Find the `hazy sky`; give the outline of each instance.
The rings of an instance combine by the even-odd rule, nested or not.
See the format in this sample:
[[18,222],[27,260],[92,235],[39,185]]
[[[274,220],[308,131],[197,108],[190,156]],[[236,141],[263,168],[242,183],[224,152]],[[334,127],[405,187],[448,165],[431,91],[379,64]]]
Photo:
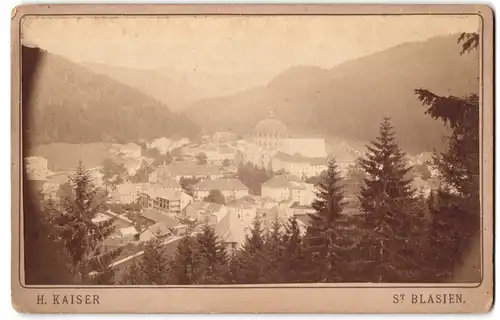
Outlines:
[[35,45],[78,62],[97,62],[137,68],[171,67],[181,72],[193,71],[211,73],[250,73],[275,74],[293,65],[314,65],[324,67],[331,67],[342,62],[388,48],[403,42],[419,41],[440,35],[477,31],[479,27],[478,16],[428,16],[251,16],[243,18],[231,16],[203,17],[103,17],[99,18],[81,17],[61,17],[55,18],[33,17],[25,18],[22,29],[24,43],[31,46]]

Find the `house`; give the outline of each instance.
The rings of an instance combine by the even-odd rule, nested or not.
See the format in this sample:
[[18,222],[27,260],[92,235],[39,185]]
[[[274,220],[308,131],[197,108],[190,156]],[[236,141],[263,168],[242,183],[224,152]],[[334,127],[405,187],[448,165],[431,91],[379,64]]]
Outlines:
[[292,201],[301,205],[307,206],[311,205],[316,198],[315,189],[314,184],[308,183],[301,181],[290,181],[290,198]]
[[189,203],[193,201],[193,198],[185,192],[164,187],[158,184],[148,184],[146,188],[139,194],[139,203],[143,209],[153,208],[163,212],[178,215],[180,215],[181,212]]
[[290,181],[301,181],[297,178],[292,176],[282,175],[278,175],[265,182],[261,186],[261,196],[268,197],[276,201],[283,201],[291,199],[291,185]]
[[120,153],[124,155],[125,157],[130,158],[136,159],[141,157],[141,146],[138,145],[134,143],[128,143],[126,144],[121,146],[120,149]]
[[121,228],[120,227],[119,232],[122,238],[127,239],[135,239],[136,236],[140,234],[134,226],[130,226],[128,227]]
[[26,174],[28,180],[37,180],[42,181],[47,179],[48,169],[48,162],[45,158],[37,156],[32,156],[24,158],[24,165]]
[[239,219],[235,216],[231,214],[226,214],[217,224],[215,227],[215,232],[219,237],[223,245],[225,245],[227,251],[230,253],[241,248],[244,243],[245,239],[245,233],[244,226]]
[[250,228],[257,214],[257,206],[253,200],[249,197],[245,197],[226,204],[227,210],[228,210],[228,214],[236,218],[242,225],[246,233]]
[[293,155],[288,154],[283,152],[279,152],[271,159],[271,164],[273,171],[277,172],[282,171],[294,175],[303,179],[311,177],[318,176],[327,169],[327,159],[322,157],[314,158],[302,156],[302,155],[297,153]]
[[178,162],[167,165],[163,165],[158,167],[151,175],[153,175],[152,179],[159,179],[158,177],[164,177],[168,176],[178,181],[182,178],[191,178],[193,177],[203,179],[217,179],[222,178],[225,174],[219,166],[213,165],[198,165],[194,163],[190,162],[176,163]]
[[284,175],[278,175],[263,183],[261,187],[261,192],[262,196],[267,197],[279,202],[284,201],[288,201],[297,202],[302,205],[309,205],[315,200],[315,193],[314,184],[306,183],[295,176],[283,174]]
[[237,218],[243,226],[245,233],[248,234],[256,217],[260,217],[264,229],[268,229],[275,220],[284,221],[286,220],[286,213],[285,206],[278,202],[270,198],[257,196],[248,196],[226,204],[229,214]]
[[200,200],[208,196],[211,190],[220,190],[227,202],[239,199],[243,197],[248,196],[249,189],[240,181],[237,179],[223,178],[221,179],[216,179],[212,180],[208,179],[200,182],[194,187],[194,197],[196,200]]
[[123,183],[125,184],[116,185],[111,194],[111,201],[124,204],[129,203],[134,203],[138,201],[140,196],[143,191],[147,188],[148,184],[144,183]]
[[221,147],[212,149],[205,150],[204,153],[206,154],[208,163],[219,165],[223,165],[225,161],[229,162],[229,164],[234,164],[235,162],[236,154],[235,150],[232,149],[228,147],[222,146]]
[[165,227],[170,230],[171,233],[178,236],[184,235],[187,229],[186,225],[182,224],[175,218],[163,212],[153,209],[147,209],[143,211],[142,216],[143,217],[153,222],[162,224]]
[[156,223],[152,225],[143,229],[140,233],[135,236],[135,239],[141,242],[145,242],[150,240],[154,238],[163,239],[171,235],[173,235],[172,234],[171,230],[161,223]]
[[185,216],[189,219],[195,221],[199,223],[207,223],[211,225],[215,225],[220,222],[223,217],[228,214],[228,210],[225,206],[221,204],[217,204],[204,201],[196,201],[189,204],[185,209]]

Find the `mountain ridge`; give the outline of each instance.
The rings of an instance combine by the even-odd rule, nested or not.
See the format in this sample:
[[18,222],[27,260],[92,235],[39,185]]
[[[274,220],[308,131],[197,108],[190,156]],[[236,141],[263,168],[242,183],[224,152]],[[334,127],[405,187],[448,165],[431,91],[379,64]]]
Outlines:
[[42,49],[22,46],[23,80],[23,107],[28,109],[24,118],[24,130],[29,144],[42,144],[54,142],[82,143],[93,142],[127,142],[166,136],[193,136],[199,133],[199,127],[184,116],[171,112],[168,107],[130,87],[104,75],[94,73],[83,66]]
[[[369,142],[378,134],[378,127],[384,116],[391,117],[400,143],[404,148],[413,153],[442,148],[446,143],[441,139],[449,132],[441,123],[424,114],[425,109],[418,100],[413,90],[423,87],[443,95],[464,95],[478,91],[479,59],[477,54],[460,55],[460,46],[457,42],[458,36],[452,35],[433,38],[426,41],[406,43],[326,69],[313,66],[296,66],[286,70],[272,80],[267,85],[253,88],[228,96],[199,101],[190,106],[184,113],[209,132],[231,130],[250,132],[255,124],[267,115],[269,108],[273,109],[275,115],[293,131],[307,133],[322,133],[325,137],[336,136],[363,140]],[[297,70],[304,71],[302,75]]]

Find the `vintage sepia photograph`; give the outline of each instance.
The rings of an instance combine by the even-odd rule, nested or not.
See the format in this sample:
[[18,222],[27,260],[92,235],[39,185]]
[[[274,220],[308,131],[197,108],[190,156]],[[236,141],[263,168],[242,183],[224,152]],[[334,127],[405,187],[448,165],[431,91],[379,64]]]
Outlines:
[[[19,238],[19,283],[24,287],[84,287],[86,294],[35,295],[30,304],[52,305],[103,304],[103,299],[88,288],[212,287],[220,288],[298,287],[317,288],[337,286],[448,285],[481,286],[485,278],[485,261],[489,261],[487,286],[492,286],[491,249],[485,251],[484,223],[486,213],[491,225],[492,209],[485,207],[483,177],[485,157],[491,162],[493,149],[485,151],[483,139],[492,139],[492,126],[485,133],[483,116],[489,106],[484,105],[484,17],[480,14],[282,14],[117,14],[28,14],[19,19],[18,38],[19,102],[19,198],[18,229],[12,235]],[[470,303],[466,295],[455,289],[434,294],[407,295],[408,304],[444,304],[448,307]]]

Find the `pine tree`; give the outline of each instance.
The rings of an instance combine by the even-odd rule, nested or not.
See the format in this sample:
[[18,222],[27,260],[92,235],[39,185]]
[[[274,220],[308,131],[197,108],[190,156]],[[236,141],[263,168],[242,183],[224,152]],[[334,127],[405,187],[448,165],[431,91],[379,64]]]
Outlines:
[[[142,282],[149,285],[163,285],[168,283],[169,279],[170,268],[169,261],[161,240],[155,237],[154,237],[146,243],[144,247],[144,253],[139,264],[139,270],[141,277],[133,281]],[[132,272],[137,273],[137,271],[132,269]]]
[[[438,170],[440,179],[445,186],[433,195],[432,215],[433,215],[431,246],[433,250],[429,255],[429,259],[434,261],[435,274],[439,275],[434,281],[440,280],[445,281],[449,280],[455,268],[464,262],[464,252],[468,251],[472,239],[480,236],[480,163],[479,132],[480,126],[479,97],[475,94],[470,94],[463,98],[452,96],[447,97],[439,96],[426,89],[418,89],[414,91],[423,105],[428,107],[425,113],[436,119],[441,121],[453,131],[448,139],[450,146],[443,152],[435,152],[433,162],[434,168]],[[459,37],[458,42],[462,42],[461,55],[477,49],[479,45],[479,33],[464,33]],[[470,281],[480,280],[480,269],[476,274],[472,275]],[[479,264],[479,260],[472,263]]]
[[266,260],[269,263],[267,268],[268,270],[268,282],[273,283],[280,283],[284,282],[283,271],[284,247],[284,240],[282,232],[282,224],[277,217],[272,223],[265,237],[265,254],[267,255]]
[[176,250],[176,253],[172,262],[172,281],[176,284],[184,285],[191,284],[197,284],[197,282],[200,278],[200,262],[196,240],[191,236],[186,236],[180,240]]
[[328,164],[328,168],[316,186],[316,199],[311,203],[315,213],[310,215],[311,219],[311,225],[308,230],[307,234],[310,250],[315,251],[311,265],[313,274],[317,275],[313,281],[324,281],[328,282],[339,277],[332,273],[333,265],[339,262],[337,258],[335,242],[337,237],[336,226],[336,222],[341,216],[345,204],[342,181],[335,159],[331,159]]
[[127,267],[121,280],[120,279],[120,284],[125,285],[141,285],[148,284],[144,281],[144,277],[141,271],[140,264],[136,261],[132,261],[132,263]]
[[306,281],[305,272],[309,263],[305,250],[300,228],[297,218],[294,214],[285,226],[285,231],[283,235],[283,254],[281,270],[284,282],[289,283],[296,283]]
[[270,263],[266,253],[265,240],[262,225],[259,217],[257,216],[253,221],[250,235],[247,235],[242,249],[237,256],[234,257],[233,262],[232,271],[235,282],[247,284],[268,283],[270,279],[269,273],[267,268]]
[[[121,250],[113,250],[106,252],[101,252],[101,248],[102,242],[114,232],[114,218],[103,222],[95,223],[91,220],[95,218],[101,209],[102,203],[95,201],[98,190],[93,184],[90,174],[84,167],[82,162],[80,162],[75,175],[71,179],[74,191],[72,197],[63,200],[61,211],[54,221],[58,229],[58,236],[63,242],[71,257],[73,268],[79,272],[82,281],[89,282],[94,281],[88,276],[93,272],[101,272],[93,269],[98,265],[108,266],[119,254]],[[101,270],[107,272],[106,267]]]
[[[370,232],[366,235],[364,245],[369,247],[370,251],[369,259],[373,261],[373,266],[367,270],[368,281],[388,282],[411,281],[417,280],[415,273],[420,268],[418,256],[418,246],[414,243],[424,235],[420,232],[425,224],[423,213],[418,210],[415,192],[406,176],[411,169],[397,143],[389,118],[385,118],[380,127],[380,133],[371,146],[367,146],[368,151],[363,158],[359,159],[360,165],[367,174],[360,196],[361,208],[364,215],[364,229]],[[370,276],[368,270],[373,272]]]
[[213,230],[214,229],[205,224],[201,234],[197,235],[196,239],[198,251],[197,255],[198,255],[200,263],[199,267],[201,271],[200,278],[195,282],[206,284],[221,284],[225,282],[228,269],[228,257],[225,248]]

